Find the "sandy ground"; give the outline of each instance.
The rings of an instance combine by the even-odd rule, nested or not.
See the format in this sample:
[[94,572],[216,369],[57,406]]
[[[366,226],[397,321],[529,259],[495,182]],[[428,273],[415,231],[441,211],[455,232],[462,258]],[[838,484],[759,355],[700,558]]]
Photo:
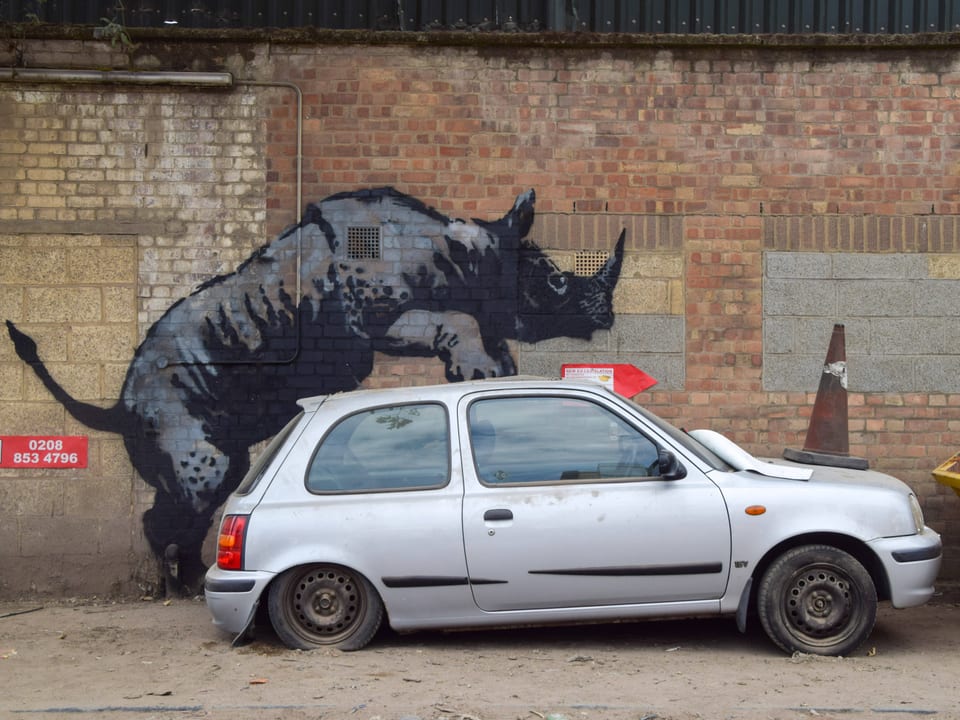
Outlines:
[[211,718],[215,720],[349,718],[361,720],[533,720],[743,718],[960,718],[960,589],[949,588],[924,607],[898,611],[883,606],[871,639],[857,655],[841,659],[783,655],[755,627],[741,636],[732,620],[688,620],[598,626],[401,635],[384,630],[367,649],[352,653],[329,650],[306,652],[284,649],[270,631],[261,628],[255,641],[239,648],[212,626],[202,599],[134,603],[0,604],[0,718],[105,718],[109,720]]

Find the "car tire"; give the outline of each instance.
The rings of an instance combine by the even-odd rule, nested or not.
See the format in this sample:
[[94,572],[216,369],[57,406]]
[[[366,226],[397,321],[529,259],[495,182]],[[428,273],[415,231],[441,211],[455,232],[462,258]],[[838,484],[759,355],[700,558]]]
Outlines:
[[759,618],[766,633],[774,643],[787,652],[839,656],[851,654],[867,639],[874,626],[877,610],[877,593],[871,576],[860,562],[850,554],[837,548],[824,545],[808,545],[791,549],[778,558],[765,572],[758,588],[757,601]]
[[334,647],[344,650],[357,650],[367,645],[379,629],[383,615],[383,604],[378,594],[368,580],[358,573],[338,565],[319,564],[293,568],[280,575],[271,586],[268,598],[269,617],[276,633],[283,643],[291,648],[307,650],[323,647]]

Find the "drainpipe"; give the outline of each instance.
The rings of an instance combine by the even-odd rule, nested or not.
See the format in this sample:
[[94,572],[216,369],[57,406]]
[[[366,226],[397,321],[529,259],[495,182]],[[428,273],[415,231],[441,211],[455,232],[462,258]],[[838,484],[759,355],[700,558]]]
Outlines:
[[266,87],[285,88],[293,90],[296,96],[297,102],[296,127],[296,184],[297,188],[296,209],[296,220],[299,224],[302,215],[302,171],[303,149],[302,127],[303,111],[303,98],[301,89],[295,83],[280,81],[266,81],[238,80],[235,84],[257,87]]

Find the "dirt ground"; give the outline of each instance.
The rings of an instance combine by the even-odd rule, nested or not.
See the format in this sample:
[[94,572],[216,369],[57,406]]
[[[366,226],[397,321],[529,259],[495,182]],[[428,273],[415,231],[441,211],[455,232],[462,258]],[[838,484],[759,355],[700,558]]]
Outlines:
[[791,657],[776,650],[757,626],[741,636],[732,620],[686,620],[598,626],[400,635],[384,630],[367,649],[352,653],[329,650],[306,652],[286,650],[268,629],[260,629],[254,642],[237,648],[212,625],[202,599],[110,604],[90,602],[0,604],[0,718],[214,719],[301,720],[350,717],[359,720],[649,720],[806,718],[960,718],[960,588],[950,587],[924,607],[898,611],[883,606],[874,632],[864,649],[849,658]]

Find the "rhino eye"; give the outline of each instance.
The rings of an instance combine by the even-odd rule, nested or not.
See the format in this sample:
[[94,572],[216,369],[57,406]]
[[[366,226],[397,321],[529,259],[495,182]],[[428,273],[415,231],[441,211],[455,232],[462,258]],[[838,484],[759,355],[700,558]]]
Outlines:
[[556,293],[561,295],[566,292],[568,284],[568,279],[565,275],[559,274],[555,274],[548,277],[547,282]]

